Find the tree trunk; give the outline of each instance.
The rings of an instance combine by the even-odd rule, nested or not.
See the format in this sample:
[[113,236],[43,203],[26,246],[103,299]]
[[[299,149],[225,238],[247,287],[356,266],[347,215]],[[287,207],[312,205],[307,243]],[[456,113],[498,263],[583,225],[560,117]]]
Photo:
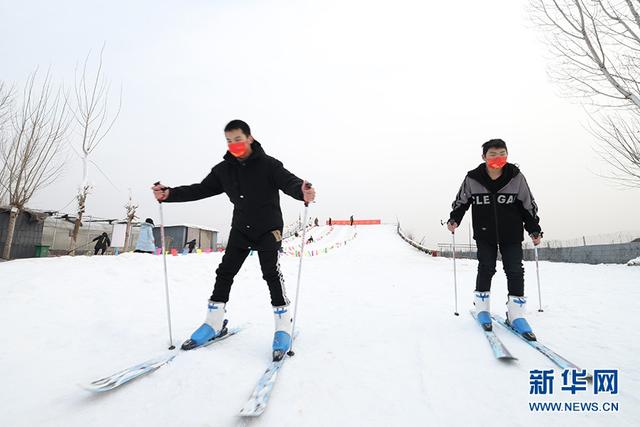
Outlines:
[[20,211],[16,208],[12,206],[10,211],[10,215],[9,222],[7,228],[7,238],[4,246],[2,258],[6,260],[10,259],[12,243],[16,224],[17,222],[18,215]]
[[74,256],[77,248],[77,240],[79,232],[82,222],[83,215],[85,211],[86,201],[89,191],[89,187],[86,183],[86,179],[84,179],[85,184],[84,184],[82,189],[79,192],[77,196],[78,204],[78,215],[76,220],[74,224],[74,228],[71,235],[71,240],[70,242],[69,253]]
[[76,220],[75,219],[74,228],[72,232],[70,241],[69,254],[71,255],[75,255],[75,252],[77,248],[77,238],[81,224],[83,215],[83,211],[80,211]]
[[127,252],[129,249],[130,244],[131,232],[132,224],[130,219],[127,223],[127,225],[125,237],[125,244],[123,250],[123,252]]

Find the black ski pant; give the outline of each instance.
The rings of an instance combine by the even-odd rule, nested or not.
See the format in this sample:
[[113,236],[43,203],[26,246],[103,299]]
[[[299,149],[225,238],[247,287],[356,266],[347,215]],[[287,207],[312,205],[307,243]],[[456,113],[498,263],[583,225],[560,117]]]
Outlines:
[[509,295],[518,296],[524,296],[524,270],[522,262],[523,253],[521,243],[506,243],[498,244],[481,241],[476,241],[477,247],[478,270],[476,282],[476,291],[486,292],[490,291],[492,278],[496,272],[496,265],[498,246],[502,257],[503,268],[507,277],[508,290]]
[[[243,263],[251,250],[230,246],[226,250],[221,262],[216,272],[216,279],[214,289],[210,299],[211,301],[228,303],[231,288],[234,278],[239,271]],[[279,250],[257,251],[259,257],[263,278],[267,283],[270,293],[272,306],[284,306],[289,304],[285,289],[284,279],[281,272],[279,262]]]
[[102,247],[99,246],[94,248],[94,255],[97,255],[99,251],[101,251],[101,255],[105,255],[104,254],[106,250],[108,248],[104,246]]

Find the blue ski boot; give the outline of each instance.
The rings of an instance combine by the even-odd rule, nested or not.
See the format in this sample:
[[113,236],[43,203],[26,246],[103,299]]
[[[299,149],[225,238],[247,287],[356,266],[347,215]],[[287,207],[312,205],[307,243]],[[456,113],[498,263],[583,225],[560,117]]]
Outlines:
[[227,332],[226,324],[227,322],[224,318],[226,312],[225,307],[226,303],[209,301],[208,304],[208,312],[204,323],[192,334],[190,339],[186,341],[182,344],[182,350],[190,350],[200,346],[218,337],[224,336]]
[[492,321],[490,311],[490,292],[474,291],[474,303],[476,311],[476,316],[478,321],[482,327],[486,331],[492,331]]
[[517,332],[529,341],[536,341],[536,337],[524,316],[526,309],[526,297],[522,296],[515,296],[509,295],[507,305],[508,312],[507,313],[507,323]]
[[282,360],[291,348],[292,338],[291,339],[292,329],[292,320],[291,313],[288,306],[283,306],[277,307],[273,306],[275,321],[275,330],[272,349],[273,349],[273,361],[278,361]]

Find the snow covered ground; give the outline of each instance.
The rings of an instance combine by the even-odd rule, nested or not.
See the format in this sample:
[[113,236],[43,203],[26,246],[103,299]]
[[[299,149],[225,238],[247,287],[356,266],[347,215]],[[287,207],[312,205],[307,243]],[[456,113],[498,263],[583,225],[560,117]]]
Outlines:
[[[636,312],[640,294],[640,269],[619,265],[589,265],[541,263],[544,313],[538,313],[534,264],[526,263],[530,322],[544,344],[586,369],[619,369],[619,395],[594,395],[592,390],[574,395],[561,391],[560,369],[555,370],[554,396],[530,396],[529,370],[555,369],[552,363],[514,336],[496,326],[496,331],[518,360],[514,363],[496,362],[479,327],[469,315],[476,263],[469,260],[458,260],[460,317],[453,316],[452,261],[428,256],[403,243],[392,226],[357,227],[357,237],[341,247],[304,260],[297,354],[285,364],[266,412],[250,424],[270,426],[497,426],[640,425],[640,335]],[[232,324],[247,326],[239,335],[212,347],[182,354],[160,370],[109,393],[94,395],[76,386],[164,352],[168,342],[161,257],[141,254],[126,254],[115,257],[71,257],[19,260],[0,264],[0,331],[5,345],[0,348],[0,426],[223,426],[244,425],[237,415],[269,360],[273,325],[267,288],[261,278],[257,256],[250,256],[235,281],[227,314]],[[168,261],[175,343],[182,341],[201,323],[221,253],[170,257]],[[528,403],[537,401],[580,402],[619,402],[618,413],[531,413]],[[494,311],[502,313],[507,281],[500,270],[493,282]],[[290,298],[293,294],[299,257],[289,256],[282,258]],[[313,245],[315,249],[349,236],[348,226],[339,228]]]

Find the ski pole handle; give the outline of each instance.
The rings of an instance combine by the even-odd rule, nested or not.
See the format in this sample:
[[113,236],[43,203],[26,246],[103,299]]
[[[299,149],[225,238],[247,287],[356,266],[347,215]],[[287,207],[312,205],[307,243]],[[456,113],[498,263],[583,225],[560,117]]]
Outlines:
[[[441,225],[446,226],[449,231],[453,234],[455,234],[455,230],[458,226],[457,222],[451,222],[451,219],[446,221],[440,220]],[[453,230],[449,229],[449,225],[455,225],[454,229]]]
[[[312,188],[312,184],[310,182],[306,181],[305,181],[304,185],[303,183],[304,189],[308,190]],[[308,207],[309,205],[309,203],[305,201],[304,203],[305,207]]]
[[[164,194],[165,191],[170,189],[171,188],[163,185],[162,185],[160,189],[162,191],[164,196],[165,196],[164,199],[167,199],[166,194]],[[153,184],[155,186],[161,185],[160,181],[158,181]],[[164,201],[162,200],[158,200],[157,199],[158,203],[162,203]],[[155,190],[154,191],[155,193]]]
[[[154,186],[162,184],[159,182],[161,181],[158,181],[153,184]],[[163,190],[163,191],[165,190],[169,188],[165,186],[162,186],[161,190]]]

